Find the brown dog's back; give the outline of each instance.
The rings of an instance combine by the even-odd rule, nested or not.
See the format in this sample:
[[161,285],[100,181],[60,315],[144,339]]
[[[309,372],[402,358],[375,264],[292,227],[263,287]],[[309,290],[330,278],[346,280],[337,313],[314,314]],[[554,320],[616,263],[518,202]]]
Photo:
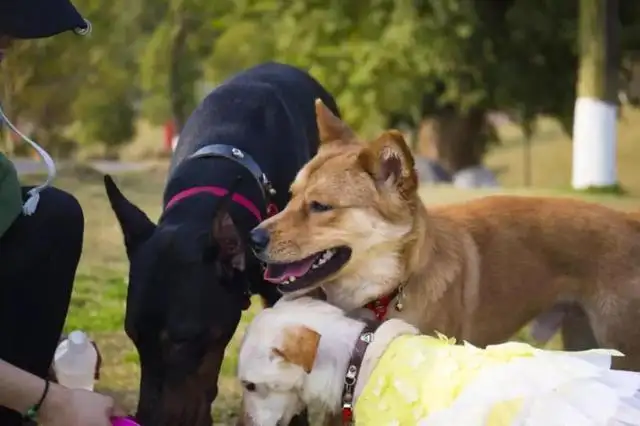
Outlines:
[[[430,208],[428,214],[430,227],[421,231],[436,241],[447,239],[447,231],[452,229],[470,235],[477,250],[477,280],[469,279],[470,270],[459,283],[463,286],[457,291],[450,291],[442,307],[455,306],[454,299],[462,301],[456,304],[461,311],[452,313],[463,321],[457,321],[459,335],[481,345],[506,339],[518,328],[535,317],[558,306],[566,305],[568,315],[573,305],[583,309],[597,343],[601,346],[618,348],[629,356],[622,363],[633,363],[633,367],[640,370],[640,329],[636,326],[640,320],[640,227],[633,214],[620,212],[598,205],[570,199],[505,196],[493,196],[464,203]],[[460,261],[468,262],[470,253],[460,253]],[[441,264],[430,265],[437,269]],[[424,285],[430,285],[428,277]]]
[[[492,196],[459,204],[429,208],[429,215],[445,221],[450,221],[470,234],[480,250],[483,260],[491,260],[492,265],[503,265],[505,270],[521,264],[544,263],[552,274],[583,281],[589,281],[606,271],[608,276],[632,272],[638,262],[629,262],[634,257],[640,260],[640,228],[630,215],[598,205],[570,199],[507,196]],[[503,264],[508,259],[516,263]],[[583,290],[586,284],[578,284]]]

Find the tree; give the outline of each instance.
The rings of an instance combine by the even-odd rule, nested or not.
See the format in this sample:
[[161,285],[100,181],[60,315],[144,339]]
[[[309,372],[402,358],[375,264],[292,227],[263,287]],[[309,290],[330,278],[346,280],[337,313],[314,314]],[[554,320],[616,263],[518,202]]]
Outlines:
[[[134,106],[139,95],[139,91],[132,76],[137,73],[136,57],[143,44],[141,40],[144,33],[139,26],[144,13],[144,3],[139,0],[121,0],[117,1],[95,0],[86,0],[80,5],[84,6],[82,10],[92,22],[94,30],[88,40],[89,45],[85,57],[86,63],[82,71],[83,83],[70,108],[75,122],[71,134],[81,144],[90,144],[99,143],[105,146],[108,153],[113,153],[134,136],[136,115]],[[127,13],[122,15],[122,8],[126,5]]]
[[579,35],[580,62],[577,86],[578,95],[575,106],[572,184],[574,188],[583,189],[590,187],[604,187],[617,185],[616,160],[616,130],[618,86],[620,61],[619,52],[619,27],[618,0],[580,0]]
[[564,118],[570,117],[575,56],[572,14],[576,10],[572,2],[541,0],[536,3],[511,0],[440,0],[424,1],[402,0],[365,0],[358,2],[253,0],[243,15],[266,35],[266,28],[278,28],[271,35],[275,58],[308,69],[336,95],[347,120],[365,133],[375,132],[389,116],[402,114],[414,123],[429,123],[434,149],[452,171],[479,163],[495,136],[485,119],[487,110],[498,108],[510,110],[522,117],[533,117],[542,112]]
[[8,58],[3,62],[2,83],[2,99],[7,101],[4,105],[5,111],[10,118],[23,128],[27,127],[35,129],[32,134],[44,146],[50,148],[64,140],[63,131],[73,120],[68,106],[72,103],[80,89],[83,79],[78,73],[68,73],[73,68],[82,69],[87,63],[78,51],[83,49],[82,40],[75,40],[81,45],[73,53],[67,48],[72,36],[62,35],[59,40],[41,40],[30,43],[17,43]]
[[233,3],[229,0],[212,2],[200,0],[147,0],[154,3],[158,25],[153,29],[140,61],[141,87],[143,91],[143,112],[157,125],[173,119],[179,132],[199,100],[196,83],[203,78],[205,59],[210,56],[216,39],[225,28],[224,19],[233,8]]
[[[134,118],[133,107],[135,100],[135,80],[130,77],[136,72],[134,59],[138,45],[130,41],[138,39],[139,32],[137,22],[140,15],[140,2],[136,0],[82,0],[76,2],[80,10],[92,22],[94,30],[89,36],[81,37],[68,33],[49,39],[17,43],[4,64],[2,99],[9,99],[9,113],[15,121],[32,124],[37,141],[60,155],[74,147],[74,142],[87,143],[120,144],[131,138]],[[125,5],[128,13],[121,14]]]
[[[484,154],[496,140],[495,132],[485,119],[488,111],[501,109],[525,124],[542,114],[558,118],[569,133],[572,128],[578,62],[577,35],[577,1],[536,0],[363,0],[355,2],[332,0],[219,0],[76,0],[79,7],[94,24],[93,34],[86,39],[67,34],[48,40],[22,44],[7,62],[9,72],[1,73],[3,96],[13,118],[36,125],[44,144],[56,144],[68,134],[82,144],[95,143],[117,146],[130,138],[134,120],[141,116],[158,125],[172,119],[180,129],[199,100],[201,84],[214,85],[233,73],[265,60],[275,59],[307,69],[336,96],[346,119],[367,136],[389,123],[406,122],[420,128],[425,140],[415,148],[421,152],[433,151],[453,171],[481,163]],[[620,2],[622,52],[640,45],[640,2]]]

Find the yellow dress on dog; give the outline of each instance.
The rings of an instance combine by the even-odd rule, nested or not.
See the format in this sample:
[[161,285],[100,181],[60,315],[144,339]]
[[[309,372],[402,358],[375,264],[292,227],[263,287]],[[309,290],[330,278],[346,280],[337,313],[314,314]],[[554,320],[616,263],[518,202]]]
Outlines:
[[456,345],[454,340],[439,336],[402,336],[395,339],[385,351],[356,402],[354,416],[356,425],[374,426],[587,426],[640,425],[640,373],[610,370],[611,356],[623,356],[617,351],[600,349],[578,352],[570,352],[541,350],[526,344],[513,342],[490,346],[483,350],[468,344]]

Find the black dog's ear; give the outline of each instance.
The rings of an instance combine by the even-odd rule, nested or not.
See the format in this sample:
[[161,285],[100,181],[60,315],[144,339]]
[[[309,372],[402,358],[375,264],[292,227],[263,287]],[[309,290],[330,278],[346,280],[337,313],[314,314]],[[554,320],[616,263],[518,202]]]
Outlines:
[[219,248],[219,253],[223,260],[229,261],[233,267],[241,271],[245,269],[245,250],[243,242],[237,227],[234,223],[230,215],[227,211],[218,211],[213,222],[212,236]]
[[233,197],[240,183],[241,179],[239,176],[232,185],[227,194],[221,198],[218,204],[212,227],[212,238],[220,249],[219,253],[223,260],[230,262],[234,268],[243,271],[246,265],[244,241],[237,226],[235,225],[229,212],[229,208],[233,200]]
[[211,245],[211,240],[210,233],[202,232],[202,227],[197,224],[186,224],[166,224],[158,228],[153,237],[153,243],[159,255],[160,262],[165,265],[186,264],[191,264],[199,262],[207,255],[207,251]]
[[151,237],[157,226],[150,220],[146,214],[127,199],[118,188],[110,175],[104,175],[104,185],[111,207],[115,214],[119,223],[124,236],[126,250],[129,258],[141,244]]
[[193,230],[193,226],[182,224],[173,225],[167,224],[158,228],[153,237],[153,242],[159,256],[160,262],[166,265],[178,263],[191,263],[199,261],[202,256],[202,249],[205,245]]

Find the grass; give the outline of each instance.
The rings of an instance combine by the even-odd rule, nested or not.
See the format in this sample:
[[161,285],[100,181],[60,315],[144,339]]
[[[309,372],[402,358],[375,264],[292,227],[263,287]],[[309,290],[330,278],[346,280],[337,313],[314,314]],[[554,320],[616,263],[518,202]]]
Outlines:
[[[134,348],[122,331],[124,314],[128,267],[119,227],[110,209],[103,189],[101,174],[78,170],[63,174],[56,182],[58,186],[69,190],[77,196],[85,209],[86,222],[85,247],[78,272],[72,303],[66,325],[67,330],[79,328],[88,331],[100,345],[104,358],[104,366],[98,390],[116,395],[131,409],[135,406],[139,376],[138,359]],[[634,136],[640,133],[640,127],[633,127],[633,121],[640,124],[640,116],[635,112],[620,123],[619,166],[621,182],[627,192],[625,197],[608,194],[580,194],[569,190],[571,147],[569,141],[552,122],[542,120],[533,141],[533,180],[536,190],[521,188],[522,153],[521,138],[516,128],[508,127],[500,129],[506,142],[489,155],[487,162],[489,166],[505,170],[499,177],[504,186],[499,192],[523,195],[536,194],[578,197],[626,210],[640,208],[640,174],[636,170],[640,160],[640,147],[635,146]],[[220,394],[214,405],[214,420],[221,425],[231,425],[238,407],[240,390],[234,378],[239,340],[247,323],[260,305],[254,302],[252,309],[246,313],[236,335],[228,348],[220,379]],[[125,174],[115,177],[124,194],[142,208],[154,220],[159,216],[162,190],[166,174],[166,166],[159,166],[143,173]],[[428,187],[421,190],[427,205],[462,201],[498,192],[488,190],[480,191],[453,190],[446,187]],[[527,340],[527,333],[523,331],[516,337]],[[559,346],[556,338],[550,345]]]
[[[550,119],[544,118],[537,121],[537,130],[532,138],[531,152],[532,188],[549,188],[570,190],[572,147],[571,138],[563,132],[558,123]],[[637,170],[637,166],[640,162],[640,110],[624,108],[617,126],[618,135],[617,158],[620,184],[628,195],[640,197],[640,174]],[[503,172],[499,176],[501,184],[510,187],[520,187],[524,185],[524,162],[523,137],[521,131],[515,125],[505,125],[498,130],[503,143],[489,154],[486,160],[487,166]]]

